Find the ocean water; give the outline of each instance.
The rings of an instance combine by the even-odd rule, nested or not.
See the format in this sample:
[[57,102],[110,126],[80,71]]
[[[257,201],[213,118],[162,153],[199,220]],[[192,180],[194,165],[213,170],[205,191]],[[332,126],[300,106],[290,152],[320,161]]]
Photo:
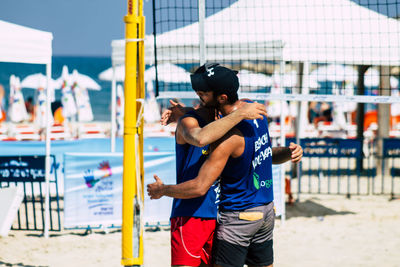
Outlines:
[[[70,73],[75,69],[80,73],[87,75],[96,81],[101,87],[100,91],[89,90],[89,96],[95,121],[110,121],[111,117],[111,81],[103,81],[98,79],[99,73],[111,67],[111,57],[67,57],[53,56],[52,61],[52,79],[58,79],[61,75],[63,66],[66,65]],[[9,80],[11,75],[16,75],[22,80],[29,75],[39,73],[45,74],[45,65],[14,63],[8,63],[0,62],[0,83],[4,86],[6,95],[4,104],[7,111],[9,87]],[[169,83],[159,82],[158,90],[179,91],[184,91],[191,90],[191,83]],[[24,88],[22,90],[25,101],[31,96],[36,100],[36,90],[32,89]],[[161,110],[165,107],[170,106],[167,99],[158,100]],[[189,71],[194,68],[194,64],[179,65]],[[56,100],[61,100],[61,90],[56,90]],[[193,100],[180,100],[187,105],[193,105]],[[146,65],[146,69],[150,67]]]
[[[111,66],[111,57],[67,57],[53,56],[52,61],[52,78],[56,79],[61,76],[62,68],[65,64],[68,68],[70,73],[75,69],[79,72],[92,78],[103,88],[99,91],[89,90],[89,95],[95,121],[110,121],[111,99],[111,82],[107,81],[98,80],[98,74]],[[22,81],[26,76],[40,72],[45,74],[45,65],[14,63],[6,63],[0,62],[0,83],[4,86],[6,95],[5,104],[7,109],[9,86],[9,79],[12,74],[17,75]],[[22,90],[25,100],[31,95],[35,100],[36,90],[24,88]],[[61,100],[61,90],[56,90],[56,100]]]

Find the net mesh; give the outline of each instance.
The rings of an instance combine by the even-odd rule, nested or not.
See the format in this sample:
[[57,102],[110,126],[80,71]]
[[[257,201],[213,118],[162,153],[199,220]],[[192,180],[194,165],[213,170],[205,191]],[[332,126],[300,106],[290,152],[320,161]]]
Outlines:
[[[167,1],[153,1],[153,36],[147,37],[148,47],[152,46],[153,54],[150,64],[154,64],[156,68],[154,82],[157,94],[161,97],[173,97],[188,98],[194,96],[190,85],[189,72],[193,72],[202,61],[216,62],[239,71],[240,89],[241,96],[254,99],[277,99],[327,102],[400,103],[399,90],[400,62],[400,22],[398,18],[400,11],[400,0],[360,0],[356,1],[344,0],[267,0],[263,1],[255,0],[169,0]],[[202,8],[204,2],[204,18],[200,15]]]

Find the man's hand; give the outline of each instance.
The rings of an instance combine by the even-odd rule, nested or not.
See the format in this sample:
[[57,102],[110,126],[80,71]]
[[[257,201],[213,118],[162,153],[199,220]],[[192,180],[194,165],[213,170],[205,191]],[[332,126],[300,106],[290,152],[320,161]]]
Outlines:
[[184,106],[180,103],[178,103],[172,100],[169,100],[171,106],[166,110],[162,113],[161,120],[161,124],[163,125],[167,125],[173,122],[176,122],[180,117],[184,115],[187,110],[185,110]]
[[267,113],[265,105],[255,102],[251,103],[246,103],[236,110],[243,116],[243,119],[253,120],[254,119],[263,119],[263,115],[267,117]]
[[300,145],[294,144],[296,143],[291,142],[289,146],[289,148],[291,151],[291,160],[293,163],[297,163],[301,160],[303,153],[302,147]]
[[160,199],[163,195],[162,190],[164,186],[164,185],[161,179],[156,175],[154,175],[154,178],[156,182],[147,185],[147,190],[148,194],[150,197],[150,199]]

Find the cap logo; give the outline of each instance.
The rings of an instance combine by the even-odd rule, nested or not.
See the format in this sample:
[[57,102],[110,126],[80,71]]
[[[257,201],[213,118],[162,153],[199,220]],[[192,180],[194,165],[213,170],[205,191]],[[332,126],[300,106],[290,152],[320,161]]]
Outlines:
[[208,73],[207,76],[210,77],[214,75],[214,70],[213,72],[214,68],[213,67],[208,69],[207,70]]

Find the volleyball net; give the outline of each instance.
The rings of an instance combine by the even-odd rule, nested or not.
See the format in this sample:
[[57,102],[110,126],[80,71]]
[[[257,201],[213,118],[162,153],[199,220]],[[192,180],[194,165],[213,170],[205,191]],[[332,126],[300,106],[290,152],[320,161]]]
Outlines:
[[400,22],[397,18],[400,12],[400,0],[387,1],[367,0],[352,1],[348,0],[267,0],[263,1],[253,0],[222,1],[210,0],[169,0],[167,1],[153,1],[153,28],[154,36],[148,36],[146,50],[151,44],[153,55],[146,63],[156,65],[155,88],[159,98],[189,98],[195,96],[191,90],[188,72],[192,72],[203,62],[216,62],[239,71],[240,96],[260,100],[316,101],[321,102],[399,103],[400,49]]

